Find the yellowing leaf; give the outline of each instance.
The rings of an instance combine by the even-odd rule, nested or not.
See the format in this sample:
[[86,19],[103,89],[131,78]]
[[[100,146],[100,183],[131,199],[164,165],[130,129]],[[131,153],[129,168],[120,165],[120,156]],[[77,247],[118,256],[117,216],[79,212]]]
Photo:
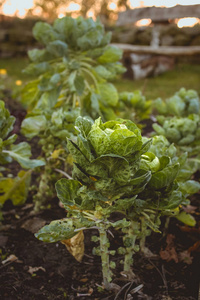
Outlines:
[[80,231],[79,233],[70,239],[61,241],[66,247],[67,249],[73,256],[78,262],[81,262],[84,254],[84,236],[83,231]]
[[16,178],[6,178],[1,180],[0,183],[0,195],[0,203],[3,205],[5,201],[9,199],[13,201],[13,205],[19,205],[23,204],[26,200],[28,194],[28,190],[30,183],[30,179],[31,179],[29,170],[28,172],[21,170],[18,174]]
[[190,214],[189,214],[184,211],[183,211],[175,217],[177,218],[177,219],[183,223],[189,226],[194,226],[196,225],[196,221],[194,217]]
[[54,150],[51,156],[53,159],[57,159],[62,151],[62,149],[57,149],[59,150]]

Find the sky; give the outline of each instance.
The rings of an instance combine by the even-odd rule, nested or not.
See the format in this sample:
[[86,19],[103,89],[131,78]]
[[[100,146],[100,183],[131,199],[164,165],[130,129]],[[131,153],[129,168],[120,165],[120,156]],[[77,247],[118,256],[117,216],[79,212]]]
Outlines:
[[[142,0],[144,1],[138,0],[129,0],[131,5],[131,8],[143,6],[166,6],[168,7],[173,6],[177,4],[185,5],[189,5],[200,4],[200,0]],[[12,15],[16,13],[17,12],[18,17],[22,17],[26,14],[26,10],[32,7],[33,7],[34,0],[7,0],[7,1],[4,5],[2,10],[4,14],[8,15]],[[115,1],[117,0],[113,0],[113,3],[117,2]],[[71,5],[72,7],[73,5],[73,1],[72,1]]]
[[138,0],[130,0],[132,8],[133,7],[139,7],[142,2],[144,6],[168,6],[166,7],[175,6],[176,4],[185,5],[189,5],[200,4],[200,0],[142,0],[144,1]]

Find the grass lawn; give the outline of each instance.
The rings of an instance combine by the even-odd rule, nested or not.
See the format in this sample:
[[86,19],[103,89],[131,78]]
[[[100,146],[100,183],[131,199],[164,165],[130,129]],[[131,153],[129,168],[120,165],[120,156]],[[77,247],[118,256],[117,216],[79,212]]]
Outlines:
[[187,89],[193,89],[197,91],[200,96],[200,65],[181,64],[177,64],[172,71],[169,71],[156,77],[136,81],[124,80],[118,80],[114,83],[119,91],[132,91],[136,89],[142,90],[147,99],[154,99],[160,97],[164,99],[170,97],[177,91],[182,87],[184,87]]
[[[133,91],[140,88],[147,99],[154,99],[160,97],[164,99],[170,97],[177,91],[182,87],[184,87],[187,89],[193,89],[197,91],[200,96],[200,64],[177,64],[174,69],[163,74],[153,78],[149,78],[137,81],[124,79],[119,79],[113,82],[117,88],[119,92],[124,91]],[[6,69],[8,76],[5,83],[6,88],[14,88],[16,80],[21,80],[23,83],[31,79],[21,71],[28,65],[29,62],[27,58],[12,58],[10,59],[0,59],[0,69]]]

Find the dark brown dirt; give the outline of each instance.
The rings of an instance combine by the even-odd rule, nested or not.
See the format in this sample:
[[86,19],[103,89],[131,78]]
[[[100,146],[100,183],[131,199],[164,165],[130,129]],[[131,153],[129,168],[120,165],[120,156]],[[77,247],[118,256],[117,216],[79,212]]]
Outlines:
[[[102,288],[102,279],[100,258],[92,254],[92,249],[95,245],[91,240],[92,231],[85,232],[85,253],[82,263],[77,262],[66,249],[64,245],[60,243],[49,244],[38,241],[34,236],[39,227],[53,220],[65,217],[66,213],[58,204],[58,200],[54,199],[51,209],[42,212],[36,215],[32,213],[33,204],[31,194],[26,204],[20,207],[14,207],[8,200],[3,209],[3,219],[0,234],[0,300],[43,300],[67,299],[72,300],[76,299],[111,300],[141,299],[154,300],[198,300],[200,272],[200,218],[199,195],[194,196],[191,204],[197,207],[193,214],[197,221],[196,228],[191,228],[184,226],[175,219],[171,219],[167,232],[163,235],[154,233],[147,239],[147,245],[156,257],[148,258],[141,253],[137,253],[134,258],[133,272],[138,276],[136,281],[131,282],[121,275],[120,257],[114,257],[117,266],[114,272],[113,282],[119,286],[120,292],[106,291]],[[110,237],[111,246],[114,250],[119,247],[121,238],[118,233],[114,233],[114,238]],[[20,120],[14,130],[19,133]],[[16,107],[15,114],[21,116],[20,112]],[[11,255],[14,255],[14,260],[11,260]]]
[[[88,230],[85,234],[85,254],[82,263],[77,262],[66,249],[64,245],[60,243],[49,244],[38,241],[30,231],[38,230],[37,225],[44,225],[44,222],[65,217],[65,213],[63,209],[59,208],[57,203],[53,204],[52,210],[47,210],[37,215],[32,215],[32,204],[27,204],[22,207],[14,208],[10,203],[6,203],[4,210],[4,218],[2,230],[0,234],[1,263],[0,268],[0,299],[13,300],[48,299],[52,300],[57,299],[87,299],[112,300],[116,298],[116,293],[106,291],[101,288],[102,284],[101,266],[100,259],[92,254],[92,249],[95,244],[90,239],[92,233]],[[173,260],[168,262],[162,259],[159,254],[160,250],[167,248],[166,237],[170,235],[174,237],[173,240],[172,252],[177,254],[178,258],[182,252],[198,242],[199,237],[198,232],[185,232],[178,222],[172,220],[168,230],[168,234],[164,237],[159,234],[152,234],[147,241],[147,245],[151,250],[157,256],[153,258],[146,258],[140,253],[135,255],[133,270],[138,276],[137,282],[133,282],[130,290],[134,291],[135,287],[142,287],[139,291],[133,294],[131,299],[146,299],[159,300],[163,299],[190,300],[197,300],[200,274],[200,255],[199,248],[195,249],[191,254],[191,263],[188,264],[178,259],[178,263]],[[126,279],[120,275],[121,267],[119,262],[121,257],[116,257],[117,268],[114,272],[114,283],[118,284],[121,288],[129,283]],[[113,249],[119,246],[120,237],[115,235],[115,239],[111,238],[111,244]],[[129,299],[125,296],[128,286],[119,295],[115,300],[124,299]],[[15,255],[15,261],[3,262],[11,255]]]

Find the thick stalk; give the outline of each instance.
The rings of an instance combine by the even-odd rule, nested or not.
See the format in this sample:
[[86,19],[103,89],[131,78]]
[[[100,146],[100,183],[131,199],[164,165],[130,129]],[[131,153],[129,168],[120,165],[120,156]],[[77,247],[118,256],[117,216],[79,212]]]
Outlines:
[[[137,238],[138,230],[138,224],[137,222],[131,221],[130,227],[128,229],[127,233],[124,237],[125,244],[126,250],[126,252],[124,260],[124,272],[127,273],[133,274],[131,270],[131,266],[133,263],[133,257],[132,259],[134,252],[135,254],[135,243]],[[128,240],[128,246],[126,246],[126,240]]]
[[146,225],[144,218],[145,217],[141,217],[141,233],[140,244],[140,248],[141,252],[145,253],[145,249],[146,249],[145,245],[146,239],[146,235],[145,233],[147,228]]
[[41,210],[43,206],[47,201],[48,195],[50,194],[51,190],[49,180],[49,166],[47,165],[45,165],[44,172],[41,174],[40,181],[37,193],[34,197],[35,206],[34,207],[34,211],[37,212]]
[[103,223],[99,223],[97,224],[99,232],[100,249],[100,253],[102,264],[103,283],[105,288],[105,289],[109,290],[110,288],[110,283],[112,279],[112,273],[110,269],[109,255],[109,251],[108,249],[109,245],[109,241],[107,237],[106,229],[107,229],[105,224]]

